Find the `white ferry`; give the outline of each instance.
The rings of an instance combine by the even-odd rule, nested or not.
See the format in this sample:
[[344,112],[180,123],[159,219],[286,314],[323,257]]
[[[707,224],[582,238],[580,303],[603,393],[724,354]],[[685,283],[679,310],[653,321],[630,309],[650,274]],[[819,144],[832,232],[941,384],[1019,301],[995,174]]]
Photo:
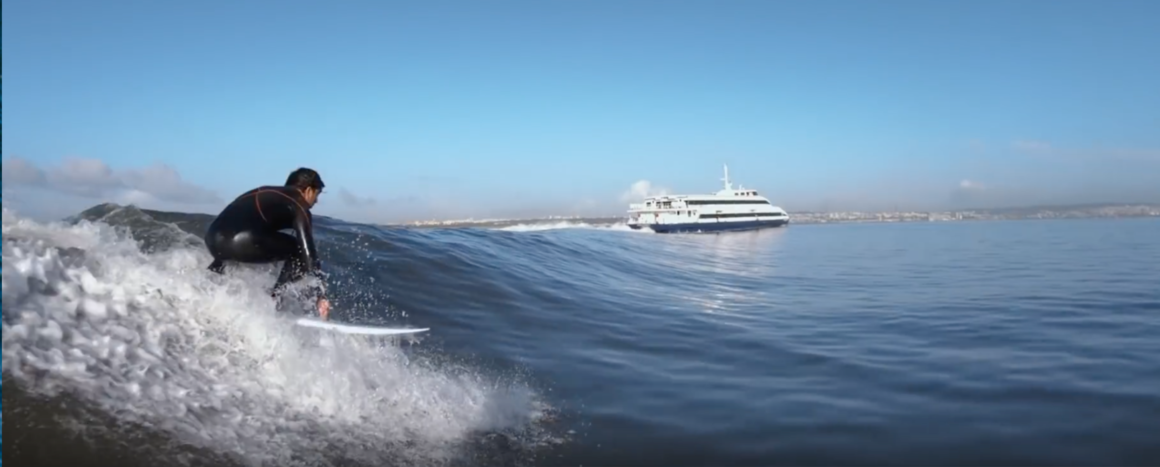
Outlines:
[[780,227],[789,223],[788,213],[754,190],[741,187],[734,189],[729,179],[728,168],[724,165],[724,188],[711,195],[661,195],[645,198],[644,203],[630,204],[628,226],[633,229],[649,228],[658,233],[711,232],[760,229],[770,227]]

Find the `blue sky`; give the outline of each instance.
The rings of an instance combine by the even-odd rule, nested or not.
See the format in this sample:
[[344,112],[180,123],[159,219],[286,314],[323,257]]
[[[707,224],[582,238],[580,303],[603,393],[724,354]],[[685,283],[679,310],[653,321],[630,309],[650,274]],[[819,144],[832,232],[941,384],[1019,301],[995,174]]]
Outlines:
[[1160,2],[1154,1],[705,1],[279,2],[60,1],[4,1],[4,196],[26,211],[45,199],[58,209],[109,200],[216,213],[232,196],[260,184],[278,184],[298,165],[319,169],[330,188],[317,212],[358,220],[382,221],[432,217],[622,213],[632,184],[675,192],[708,192],[718,188],[722,163],[728,163],[734,180],[758,189],[789,211],[821,209],[910,209],[1087,201],[1160,201]]

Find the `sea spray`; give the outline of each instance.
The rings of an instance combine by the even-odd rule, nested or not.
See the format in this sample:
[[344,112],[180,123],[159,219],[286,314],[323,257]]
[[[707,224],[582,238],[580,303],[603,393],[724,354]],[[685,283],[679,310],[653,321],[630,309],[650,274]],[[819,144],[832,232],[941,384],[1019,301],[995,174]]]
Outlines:
[[[437,366],[380,341],[295,328],[278,315],[265,287],[274,267],[237,268],[224,278],[205,271],[208,256],[181,238],[155,242],[148,255],[128,232],[99,223],[45,224],[28,221],[5,211],[3,227],[3,364],[7,382],[35,395],[76,399],[119,421],[166,433],[181,442],[235,457],[249,464],[321,465],[339,458],[369,464],[392,462],[430,465],[452,462],[472,435],[483,431],[513,429],[532,423],[540,413],[535,392],[520,385],[498,383],[476,371],[441,361]],[[104,430],[107,425],[74,420],[82,430]]]

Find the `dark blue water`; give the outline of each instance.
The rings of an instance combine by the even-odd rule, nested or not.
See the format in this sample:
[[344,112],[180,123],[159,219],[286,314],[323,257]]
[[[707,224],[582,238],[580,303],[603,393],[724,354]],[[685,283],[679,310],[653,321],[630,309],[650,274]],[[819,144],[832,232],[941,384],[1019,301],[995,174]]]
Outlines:
[[[216,383],[264,389],[212,398],[222,412],[276,419],[272,393],[292,408],[327,396],[284,395],[292,371],[319,372],[310,379],[364,380],[371,392],[343,387],[362,420],[315,410],[307,436],[245,434],[245,447],[217,448],[223,437],[181,438],[196,448],[183,461],[193,463],[229,451],[237,464],[292,461],[269,452],[329,452],[319,463],[442,463],[512,465],[1142,465],[1160,462],[1160,228],[1160,219],[801,225],[765,231],[711,235],[654,235],[610,227],[517,231],[474,229],[391,229],[327,221],[321,247],[331,269],[338,321],[406,323],[433,329],[419,344],[325,352],[319,357],[238,351],[239,358],[291,361],[266,377],[222,373],[204,357],[164,365],[174,375],[212,367]],[[49,387],[77,387],[68,402],[115,419],[129,400],[93,390],[89,380],[118,384],[93,365],[85,372],[9,377],[9,363],[46,353],[32,337],[10,340],[13,308],[50,315],[48,302],[10,285],[12,261],[27,260],[10,246],[13,234],[48,239],[48,230],[16,229],[17,219],[4,217],[5,411],[10,411],[9,386],[17,385],[29,400]],[[216,286],[197,269],[209,261],[193,239],[166,240],[164,223],[183,219],[182,228],[199,234],[205,218],[122,215],[105,219],[133,227],[150,255],[185,255],[165,261],[205,294]],[[391,400],[389,426],[408,426],[407,442],[425,447],[375,450],[374,419],[388,413],[384,400]],[[190,416],[137,411],[134,419],[152,420],[141,431],[152,434],[180,433],[166,421]],[[336,363],[357,353],[362,372],[312,367],[311,357]],[[261,294],[263,275],[252,275],[252,288],[223,293],[223,298]],[[31,462],[37,441],[25,441],[11,450]],[[179,297],[174,309],[222,306]],[[32,411],[20,423],[56,430]],[[195,422],[203,430],[233,430],[224,422]],[[344,440],[353,422],[367,439]],[[171,459],[163,449],[128,461],[148,459]],[[261,411],[230,399],[259,398]],[[312,444],[319,433],[341,433],[326,443]],[[424,362],[379,366],[373,355],[392,361]],[[53,344],[68,354],[67,338]],[[212,338],[186,337],[193,344]]]

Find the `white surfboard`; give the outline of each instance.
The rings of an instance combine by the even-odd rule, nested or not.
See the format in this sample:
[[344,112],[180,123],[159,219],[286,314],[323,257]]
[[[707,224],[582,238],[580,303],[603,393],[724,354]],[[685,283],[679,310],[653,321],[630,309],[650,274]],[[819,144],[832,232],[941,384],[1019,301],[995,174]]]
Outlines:
[[345,324],[331,322],[312,317],[304,317],[297,320],[296,324],[301,326],[318,328],[350,334],[373,335],[388,335],[409,334],[427,331],[430,328],[394,328],[388,327]]

